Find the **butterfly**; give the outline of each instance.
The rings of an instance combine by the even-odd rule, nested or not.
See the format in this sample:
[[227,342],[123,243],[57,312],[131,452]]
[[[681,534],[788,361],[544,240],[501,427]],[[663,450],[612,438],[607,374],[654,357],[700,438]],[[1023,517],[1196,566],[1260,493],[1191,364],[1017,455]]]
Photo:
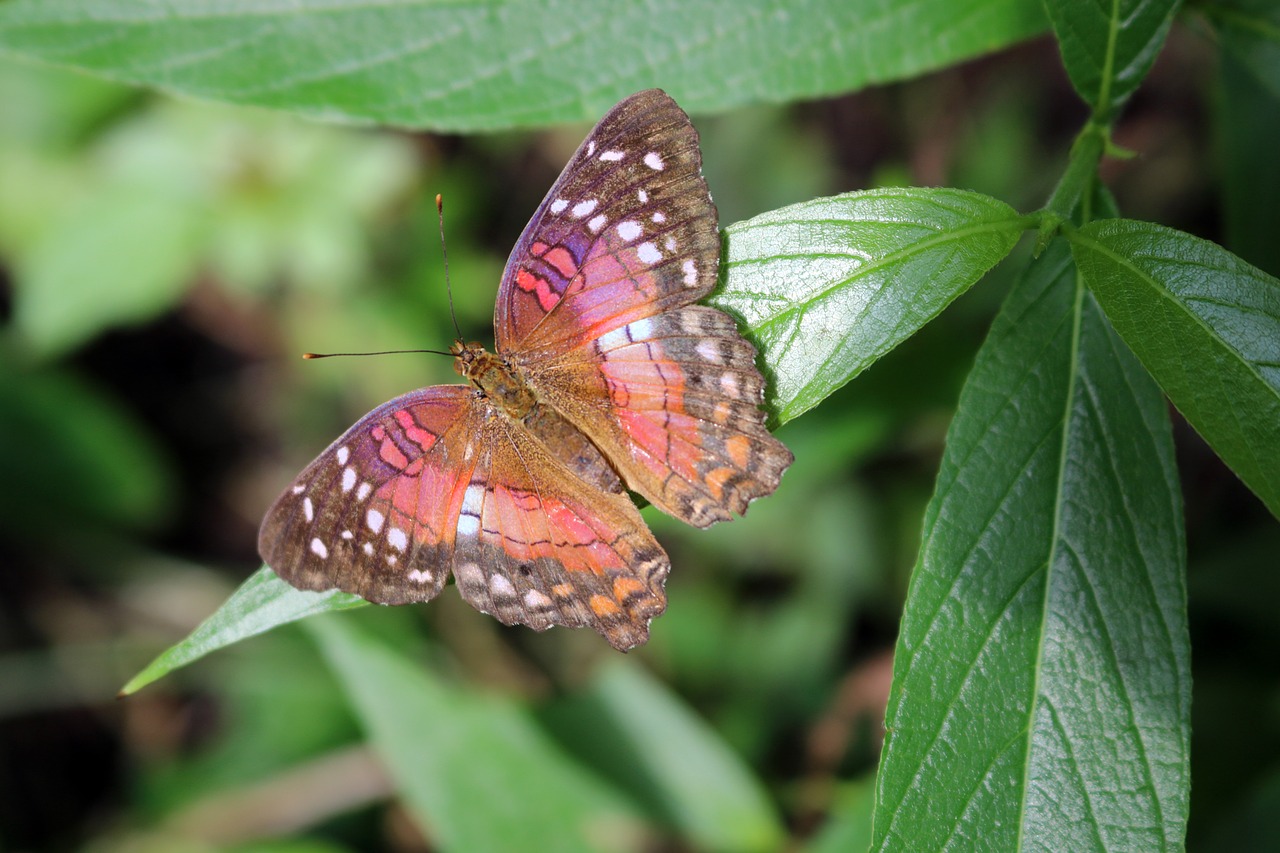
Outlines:
[[701,528],[745,512],[750,501],[773,492],[794,456],[765,429],[762,377],[754,364],[755,352],[726,313],[696,304],[717,282],[720,247],[716,210],[702,175],[698,135],[685,113],[665,92],[653,88],[622,100],[603,117],[570,160],[518,240],[505,267],[495,306],[496,354],[460,339],[449,349],[463,384],[424,387],[394,399],[369,412],[306,467],[268,510],[259,533],[259,553],[278,575],[300,590],[339,589],[385,605],[425,601],[438,596],[451,574],[464,600],[507,624],[589,626],[622,652],[648,641],[650,621],[665,610],[669,561],[626,491],[631,488],[667,514]]

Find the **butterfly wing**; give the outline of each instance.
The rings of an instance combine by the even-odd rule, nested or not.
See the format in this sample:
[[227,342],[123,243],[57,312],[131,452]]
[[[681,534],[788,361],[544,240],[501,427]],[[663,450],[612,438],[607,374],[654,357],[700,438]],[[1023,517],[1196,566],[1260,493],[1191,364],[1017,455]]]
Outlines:
[[[618,480],[596,452],[586,481],[519,423],[495,416],[485,424],[478,463],[466,491],[458,530],[454,570],[461,595],[475,607],[507,624],[520,623],[541,630],[553,625],[590,626],[622,652],[647,641],[649,621],[665,609],[664,583],[671,565]],[[573,428],[564,423],[559,433]],[[600,486],[587,486],[594,479]]]
[[732,317],[693,303],[712,290],[718,277],[719,243],[716,211],[702,176],[697,133],[683,111],[659,89],[629,97],[607,114],[579,149],[534,216],[508,262],[496,308],[497,347],[539,393],[602,450],[630,486],[669,514],[702,527],[744,512],[751,499],[773,492],[793,456],[764,427],[762,378],[754,363],[755,349],[740,336]]
[[452,570],[464,599],[507,624],[521,623],[540,630],[556,625],[593,627],[621,651],[647,641],[649,621],[665,608],[664,584],[670,563],[600,454],[569,425],[558,420],[548,428],[566,454],[561,458],[465,386],[433,386],[400,397],[367,414],[308,466],[269,509],[259,533],[259,551],[268,565],[293,586],[311,590],[341,589],[377,603],[398,604],[432,599],[440,592]]
[[[719,245],[716,211],[700,173],[701,161],[697,133],[680,107],[661,90],[651,88],[617,103],[600,121],[572,157],[526,227],[509,257],[495,308],[495,333],[500,353],[563,344],[562,335],[580,337],[601,323],[613,328],[635,318],[693,301],[708,293],[716,282]],[[635,273],[660,270],[678,286],[668,290],[637,280]],[[555,321],[534,340],[526,340],[552,314]],[[556,309],[567,296],[572,296],[565,310]]]
[[379,604],[398,604],[433,599],[445,585],[453,559],[457,524],[467,486],[476,464],[471,442],[478,418],[473,393],[464,386],[431,386],[401,396],[371,411],[326,449],[286,489],[267,512],[259,533],[259,553],[278,575],[296,587],[308,590],[340,589]]

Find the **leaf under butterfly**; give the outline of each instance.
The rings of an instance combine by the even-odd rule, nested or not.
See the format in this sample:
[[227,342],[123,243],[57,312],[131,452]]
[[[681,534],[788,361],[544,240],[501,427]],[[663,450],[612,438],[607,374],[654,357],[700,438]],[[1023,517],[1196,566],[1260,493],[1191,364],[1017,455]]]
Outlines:
[[285,624],[317,614],[351,609],[366,606],[368,602],[356,596],[334,590],[323,592],[309,592],[296,589],[281,579],[265,564],[241,585],[218,610],[196,628],[188,637],[167,649],[127,683],[120,691],[121,696],[129,695],[175,670],[183,667],[218,649]]

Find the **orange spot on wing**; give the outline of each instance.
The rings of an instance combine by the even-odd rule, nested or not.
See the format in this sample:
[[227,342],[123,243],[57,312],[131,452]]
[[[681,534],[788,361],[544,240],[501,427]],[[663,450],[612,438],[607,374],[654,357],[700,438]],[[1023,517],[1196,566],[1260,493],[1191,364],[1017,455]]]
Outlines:
[[736,473],[732,469],[725,467],[721,467],[715,469],[704,478],[704,482],[711,488],[714,499],[718,502],[723,501],[724,484]]
[[598,594],[592,596],[589,602],[590,608],[597,617],[604,618],[615,616],[620,614],[620,609],[616,603],[608,597]]
[[573,596],[574,592],[574,588],[572,584],[566,583],[562,583],[552,587],[552,594],[559,598],[568,598]]
[[625,577],[620,577],[615,580],[613,587],[614,598],[621,602],[625,601],[632,595],[636,593],[645,591],[646,587],[642,582],[635,578]]
[[750,439],[744,434],[737,434],[725,441],[725,447],[731,460],[741,469],[745,470],[750,460]]

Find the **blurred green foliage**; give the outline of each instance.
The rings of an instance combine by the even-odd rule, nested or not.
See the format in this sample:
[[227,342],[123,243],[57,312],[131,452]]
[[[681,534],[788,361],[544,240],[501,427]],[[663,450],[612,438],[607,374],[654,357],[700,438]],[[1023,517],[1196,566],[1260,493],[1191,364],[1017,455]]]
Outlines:
[[[585,128],[461,138],[304,122],[280,113],[194,102],[5,59],[0,66],[0,747],[0,847],[16,849],[309,851],[459,849],[860,849],[868,845],[892,648],[949,422],[975,355],[1030,248],[1026,245],[850,385],[830,381],[807,414],[777,431],[798,457],[777,497],[756,504],[745,521],[695,532],[648,508],[644,515],[673,557],[669,606],[646,649],[621,662],[584,632],[507,630],[446,594],[426,608],[366,608],[285,627],[228,648],[119,704],[110,697],[155,654],[196,627],[257,567],[253,533],[266,502],[314,453],[369,407],[415,386],[454,380],[447,360],[410,356],[303,364],[297,352],[443,346],[451,336],[432,194],[446,197],[454,299],[464,333],[485,339],[505,253]],[[697,121],[722,226],[856,187],[946,185],[988,194],[1024,212],[1049,197],[1085,109],[1074,98],[1048,40],[953,69],[819,104],[743,107]],[[1196,647],[1191,848],[1209,850],[1274,849],[1280,726],[1274,677],[1276,524],[1183,422],[1175,422],[1189,547],[1190,629]],[[1198,191],[1192,177],[1219,155],[1221,187],[1165,223],[1211,237],[1276,276],[1273,199],[1279,190],[1273,44],[1246,23],[1252,4],[1202,4],[1204,18],[1228,32],[1220,77],[1206,43],[1182,28],[1133,98],[1116,138],[1152,157],[1119,166],[1119,206]],[[696,49],[650,58],[608,83],[532,106],[502,87],[457,86],[436,127],[514,127],[588,116],[639,85],[667,85],[693,110],[840,92],[985,53],[1044,26],[1036,3],[925,4],[907,45],[852,26],[804,75],[779,63],[736,85]],[[145,21],[129,21],[119,46],[93,49],[91,22],[74,27],[80,64],[126,79],[228,97],[290,63],[288,50],[199,76],[200,64],[107,69],[155,38]],[[429,121],[431,100],[366,104],[354,83],[298,110],[318,115]],[[68,33],[13,20],[40,7],[11,1],[0,43],[41,53]],[[432,72],[483,79],[494,66],[485,58],[427,63]],[[1070,80],[1085,91],[1103,69],[1063,47]],[[264,98],[325,96],[300,75],[293,88],[263,86]],[[1139,79],[1155,56],[1136,38],[1125,59]],[[840,66],[868,45],[903,57]],[[1157,44],[1174,6],[1146,8]],[[200,46],[201,18],[164,25]],[[1108,113],[1133,91],[1131,79],[1092,108]],[[775,45],[767,27],[744,41],[761,52]],[[755,55],[713,34],[715,52]],[[383,19],[351,38],[374,45]],[[714,31],[722,5],[695,22]],[[1196,119],[1215,105],[1213,134]],[[1059,25],[1070,5],[1047,4]],[[318,24],[334,40],[343,22]]]

